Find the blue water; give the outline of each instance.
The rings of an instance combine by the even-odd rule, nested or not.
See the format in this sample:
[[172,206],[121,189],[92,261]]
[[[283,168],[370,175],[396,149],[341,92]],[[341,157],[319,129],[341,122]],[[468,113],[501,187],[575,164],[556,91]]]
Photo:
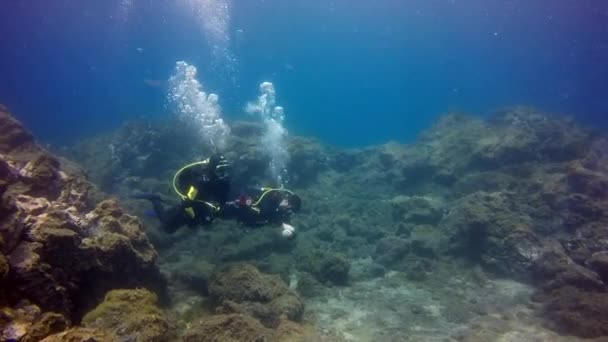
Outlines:
[[[608,127],[608,2],[603,0],[568,1],[564,0],[513,1],[464,0],[337,0],[333,1],[287,0],[216,0],[44,1],[3,1],[0,12],[0,99],[44,141],[61,145],[117,126],[126,119],[168,117],[172,115],[166,100],[166,82],[177,60],[185,60],[199,68],[199,78],[207,90],[217,93],[228,121],[245,117],[242,108],[257,96],[259,82],[269,80],[275,84],[279,104],[286,108],[286,125],[291,134],[312,135],[325,142],[345,146],[359,146],[394,140],[410,142],[442,113],[455,109],[485,115],[502,106],[529,104],[547,111],[576,114],[582,121],[601,127]],[[237,61],[231,64],[213,55],[204,24],[187,4],[224,3],[229,7],[228,50]]]

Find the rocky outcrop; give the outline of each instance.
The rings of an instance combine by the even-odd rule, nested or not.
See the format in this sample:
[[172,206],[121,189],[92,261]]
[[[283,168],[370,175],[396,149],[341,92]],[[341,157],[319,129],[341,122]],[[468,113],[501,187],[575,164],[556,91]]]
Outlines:
[[[0,235],[0,304],[8,305],[7,310],[15,310],[26,300],[39,311],[38,318],[29,320],[25,336],[35,334],[37,340],[56,331],[58,326],[78,322],[85,311],[95,306],[107,291],[114,288],[144,286],[164,294],[165,282],[156,265],[157,254],[145,235],[143,226],[137,218],[124,213],[116,200],[106,200],[96,205],[101,195],[86,179],[83,172],[72,163],[54,156],[37,145],[32,136],[6,110],[0,110]],[[16,317],[8,320],[8,325],[25,320]]]
[[299,250],[297,258],[300,269],[313,275],[318,281],[327,285],[346,285],[349,279],[350,263],[345,257],[346,256],[336,253],[317,249],[313,250]]
[[[606,140],[564,118],[550,117],[528,108],[519,107],[500,112],[489,120],[483,121],[460,115],[449,115],[443,118],[413,146],[387,144],[379,149],[375,163],[388,171],[375,170],[376,174],[400,189],[402,183],[409,193],[421,195],[396,196],[391,202],[398,237],[388,236],[378,241],[374,258],[385,266],[398,268],[410,254],[408,250],[414,235],[422,229],[440,231],[439,253],[466,258],[497,274],[536,284],[539,288],[537,297],[543,305],[542,314],[553,328],[561,332],[588,337],[604,336],[605,314],[602,304],[607,290],[608,245],[606,241],[608,218],[608,160]],[[443,206],[424,199],[429,194],[443,197]],[[402,174],[395,174],[395,168],[402,169]]]
[[38,306],[32,304],[27,301],[21,301],[13,308],[6,307],[0,310],[0,340],[5,341],[14,341],[31,342],[38,341],[47,336],[62,331],[67,328],[70,324],[63,315],[52,312],[42,312]]
[[254,342],[263,341],[271,341],[273,333],[256,320],[248,316],[240,314],[229,314],[227,315],[215,315],[203,320],[199,321],[188,329],[182,338],[184,342],[207,342],[218,341],[233,342],[248,341]]
[[314,333],[310,327],[300,325],[296,323],[288,321],[282,322],[280,326],[273,330],[267,328],[262,325],[256,320],[245,315],[237,314],[223,314],[212,316],[201,320],[191,325],[182,336],[181,340],[185,342],[214,342],[218,341],[227,342],[259,342],[266,341],[270,342],[297,341],[319,341],[320,337]]
[[108,332],[96,329],[76,327],[67,330],[56,334],[51,335],[40,341],[45,342],[78,342],[82,341],[93,342],[106,342],[115,341],[119,340],[118,337]]
[[565,286],[552,291],[549,297],[545,299],[545,304],[543,308],[543,313],[549,320],[549,326],[554,330],[566,334],[572,334],[583,337],[596,337],[608,335],[608,292],[593,292],[582,289],[576,286]]
[[534,221],[527,213],[533,210],[524,203],[520,202],[515,194],[507,192],[500,192],[490,193],[478,192],[467,196],[455,202],[445,217],[441,222],[440,227],[445,233],[447,251],[481,262],[488,268],[500,274],[525,280],[529,277],[532,264],[539,255],[542,244],[541,240],[533,231]]
[[561,209],[565,229],[571,233],[547,243],[535,265],[535,272],[539,289],[535,298],[543,304],[542,314],[547,318],[547,325],[558,332],[572,334],[583,337],[596,337],[608,335],[607,325],[608,319],[608,281],[607,266],[608,243],[606,239],[608,235],[608,194],[603,190],[608,181],[608,160],[597,153],[600,142],[596,143],[586,156],[570,164],[566,172],[567,193],[554,199],[555,206]]
[[[93,305],[96,298],[110,289],[121,285],[128,286],[145,285],[161,291],[164,283],[155,263],[157,255],[145,235],[138,219],[123,213],[115,199],[101,202],[95,209],[85,214],[42,199],[33,199],[20,196],[16,198],[18,210],[14,214],[18,219],[14,222],[23,222],[22,240],[15,239],[15,246],[9,253],[10,272],[8,276],[12,295],[19,298],[28,298],[45,309],[60,312],[77,321],[82,310]],[[40,211],[38,215],[31,212]]]
[[257,318],[265,327],[277,328],[283,320],[301,321],[304,310],[304,303],[279,277],[260,273],[255,267],[247,264],[237,264],[219,268],[211,277],[209,287],[210,296],[218,303],[217,311],[223,313],[243,313]]
[[0,105],[0,122],[2,123],[0,126],[0,153],[7,154],[11,153],[14,155],[31,150],[37,149],[32,134],[23,128],[20,122],[14,118],[12,116],[4,106]]
[[97,329],[110,332],[115,335],[120,339],[133,339],[137,341],[147,341],[151,342],[156,341],[168,341],[174,339],[171,325],[165,313],[157,307],[157,298],[155,294],[143,289],[136,289],[132,290],[114,290],[109,292],[102,303],[84,316],[82,323],[84,327]]

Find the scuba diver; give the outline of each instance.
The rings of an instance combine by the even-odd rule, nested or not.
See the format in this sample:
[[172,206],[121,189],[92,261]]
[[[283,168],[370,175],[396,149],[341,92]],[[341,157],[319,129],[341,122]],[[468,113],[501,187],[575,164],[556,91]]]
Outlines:
[[149,200],[153,205],[154,214],[161,222],[163,230],[168,233],[173,233],[179,228],[185,225],[192,228],[198,225],[209,225],[218,217],[225,219],[235,219],[244,226],[255,227],[270,224],[280,223],[282,228],[281,234],[287,238],[293,237],[296,229],[288,223],[292,214],[298,212],[301,207],[301,200],[296,194],[286,189],[261,188],[240,196],[235,201],[228,201],[230,190],[230,172],[229,164],[221,154],[214,154],[210,158],[184,166],[176,172],[173,178],[173,189],[182,198],[181,203],[168,209],[164,208],[162,199],[156,194],[138,194],[132,198]]
[[133,198],[149,200],[152,204],[155,216],[161,221],[162,229],[168,233],[173,233],[179,228],[185,225],[192,228],[198,225],[208,225],[212,223],[220,209],[220,205],[228,200],[230,188],[229,166],[225,158],[219,154],[214,154],[210,158],[184,166],[174,175],[172,184],[175,192],[181,197],[181,203],[166,210],[163,205],[163,201],[159,195],[143,193],[132,196]]
[[287,238],[292,237],[295,233],[295,228],[289,224],[290,219],[293,214],[299,212],[301,208],[301,201],[300,197],[291,191],[283,188],[260,188],[251,190],[232,201],[225,204],[221,211],[221,217],[229,219],[234,218],[238,222],[244,226],[253,227],[259,227],[267,224],[280,223],[282,228],[282,235]]

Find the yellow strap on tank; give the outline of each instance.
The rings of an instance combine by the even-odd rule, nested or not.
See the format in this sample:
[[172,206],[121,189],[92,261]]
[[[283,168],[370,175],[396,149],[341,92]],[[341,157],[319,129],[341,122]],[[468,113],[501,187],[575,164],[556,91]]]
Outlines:
[[194,200],[196,197],[198,193],[198,191],[194,186],[190,186],[188,191],[187,194],[187,198],[191,200]]
[[172,181],[172,185],[175,192],[183,199],[187,199],[189,195],[181,193],[178,189],[176,184],[179,176],[183,171],[191,167],[199,165],[207,165],[209,161],[209,159],[205,159],[205,160],[188,164],[179,169],[175,174]]
[[188,207],[184,209],[186,213],[189,217],[193,219],[195,217],[195,213],[193,208],[192,207]]
[[259,204],[268,193],[275,191],[279,191],[286,192],[293,195],[294,193],[291,191],[287,189],[281,188],[262,188],[264,191],[257,201],[256,202],[252,204],[252,206],[256,206],[259,205]]

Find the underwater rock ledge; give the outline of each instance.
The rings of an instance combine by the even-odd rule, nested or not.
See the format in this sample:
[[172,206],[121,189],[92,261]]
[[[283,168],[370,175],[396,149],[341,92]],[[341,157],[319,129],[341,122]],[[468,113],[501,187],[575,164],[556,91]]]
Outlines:
[[0,107],[0,305],[0,341],[36,341],[79,322],[85,312],[99,303],[107,291],[117,288],[145,287],[157,292],[159,296],[165,296],[165,281],[156,265],[157,253],[146,237],[142,224],[136,217],[124,213],[117,201],[112,199],[100,201],[102,196],[86,178],[82,170],[69,161],[56,157],[38,145],[31,134],[4,107]]

